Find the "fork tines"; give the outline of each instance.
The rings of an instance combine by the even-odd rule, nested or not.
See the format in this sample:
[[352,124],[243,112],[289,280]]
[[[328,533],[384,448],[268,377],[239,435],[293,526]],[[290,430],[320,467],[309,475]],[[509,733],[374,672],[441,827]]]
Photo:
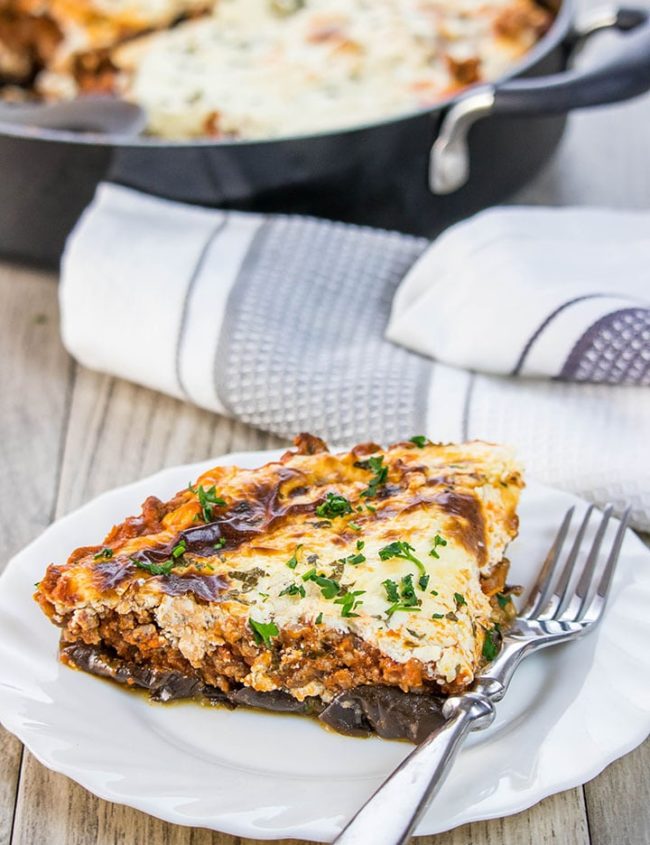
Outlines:
[[[630,509],[624,511],[604,565],[599,565],[603,557],[601,549],[614,508],[609,503],[600,514],[591,504],[586,510],[569,549],[564,551],[576,508],[570,508],[565,515],[520,618],[573,623],[582,623],[586,626],[599,620],[604,610],[628,521]],[[584,540],[594,512],[599,518],[590,545]],[[586,557],[580,553],[583,548],[587,549]]]

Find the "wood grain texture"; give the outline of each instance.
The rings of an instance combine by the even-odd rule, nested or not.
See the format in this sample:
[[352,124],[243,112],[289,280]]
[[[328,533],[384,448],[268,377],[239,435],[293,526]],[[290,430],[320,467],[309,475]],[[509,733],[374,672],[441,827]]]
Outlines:
[[617,845],[622,842],[631,845],[649,845],[650,839],[650,739],[642,746],[610,766],[599,776],[584,786],[592,845]]
[[556,845],[560,843],[568,845],[589,845],[589,833],[582,789],[578,788],[549,797],[532,808],[522,813],[502,819],[465,825],[447,833],[429,837],[416,837],[414,841],[418,845],[507,845],[524,845],[528,843],[536,845]]
[[[0,311],[4,327],[0,334],[0,502],[0,571],[10,556],[44,529],[52,518],[59,473],[61,447],[69,398],[71,366],[58,341],[58,317],[54,280],[49,276],[2,265],[0,273]],[[0,845],[6,845],[10,841],[22,748],[15,738],[0,728]]]

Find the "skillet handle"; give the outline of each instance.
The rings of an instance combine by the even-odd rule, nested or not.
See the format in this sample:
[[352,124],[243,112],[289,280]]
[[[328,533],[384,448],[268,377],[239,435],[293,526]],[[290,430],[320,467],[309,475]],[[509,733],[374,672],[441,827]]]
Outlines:
[[617,9],[594,11],[583,29],[572,36],[566,46],[572,52],[592,33],[606,29],[628,33],[622,38],[618,49],[588,68],[571,70],[551,76],[512,80],[496,86],[482,86],[459,100],[446,114],[431,152],[429,171],[429,181],[432,192],[441,195],[453,193],[469,180],[469,150],[466,137],[476,120],[489,116],[540,116],[566,113],[574,109],[606,104],[633,98],[650,90],[650,9],[621,7]]
[[612,13],[609,26],[601,25],[596,29],[608,28],[631,33],[621,40],[620,48],[607,59],[593,67],[539,78],[514,80],[495,87],[492,114],[536,116],[554,114],[562,114],[574,109],[607,104],[629,99],[640,95],[650,90],[650,10],[622,8]]

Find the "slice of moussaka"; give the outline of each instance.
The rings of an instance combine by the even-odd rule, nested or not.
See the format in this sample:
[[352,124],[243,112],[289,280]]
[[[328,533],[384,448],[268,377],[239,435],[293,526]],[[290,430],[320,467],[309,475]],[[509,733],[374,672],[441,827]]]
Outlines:
[[337,730],[419,740],[435,724],[443,697],[466,689],[482,665],[499,651],[499,630],[513,614],[504,549],[518,531],[517,504],[523,483],[519,467],[508,448],[477,441],[456,445],[433,444],[421,436],[386,448],[363,443],[348,452],[332,454],[316,436],[299,435],[295,449],[257,469],[215,466],[166,503],[150,496],[139,514],[114,527],[100,544],[75,550],[66,563],[50,565],[34,596],[45,612],[61,630],[61,659],[67,664],[129,685],[147,688],[154,699],[190,698],[315,715]]

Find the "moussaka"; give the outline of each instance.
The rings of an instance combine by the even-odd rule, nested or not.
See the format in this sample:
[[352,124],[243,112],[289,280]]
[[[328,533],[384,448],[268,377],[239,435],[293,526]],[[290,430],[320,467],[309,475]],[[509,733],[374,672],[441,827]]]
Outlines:
[[439,445],[420,437],[385,448],[365,443],[345,453],[330,453],[319,438],[301,434],[296,449],[256,470],[217,465],[166,502],[152,496],[145,501],[141,513],[114,527],[100,544],[75,550],[66,563],[51,563],[34,597],[61,632],[60,651],[63,662],[132,686],[148,689],[154,699],[195,698],[218,703],[308,713],[342,731],[419,739],[438,717],[443,697],[464,690],[499,649],[500,629],[514,615],[504,553],[518,526],[516,510],[523,482],[520,469],[507,448],[477,441],[458,445]]

